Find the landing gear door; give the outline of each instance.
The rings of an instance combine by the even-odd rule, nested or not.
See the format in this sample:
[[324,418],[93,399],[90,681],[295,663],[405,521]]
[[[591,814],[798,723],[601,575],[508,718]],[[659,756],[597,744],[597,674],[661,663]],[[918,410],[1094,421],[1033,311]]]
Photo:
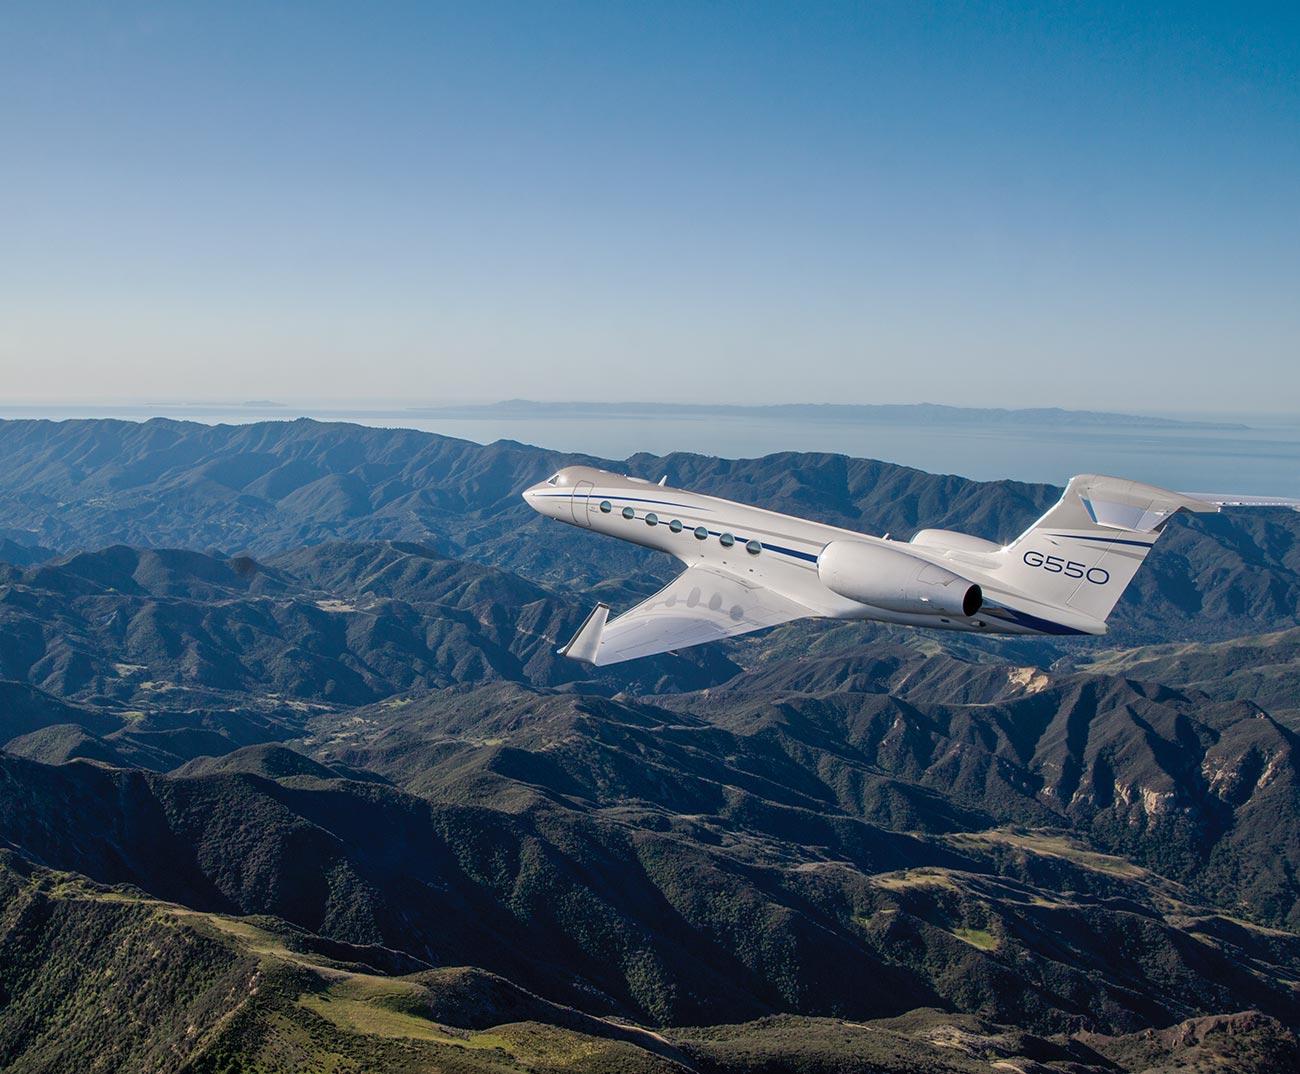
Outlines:
[[590,492],[594,489],[594,484],[589,481],[581,481],[575,486],[571,501],[571,507],[573,520],[576,524],[586,527],[590,527],[588,511],[589,507],[588,501]]

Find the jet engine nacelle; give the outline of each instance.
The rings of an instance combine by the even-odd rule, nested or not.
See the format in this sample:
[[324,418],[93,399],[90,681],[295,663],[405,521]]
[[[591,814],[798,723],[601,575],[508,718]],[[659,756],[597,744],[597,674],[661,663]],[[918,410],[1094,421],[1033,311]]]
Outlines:
[[903,613],[972,616],[980,609],[984,601],[980,587],[943,568],[896,549],[857,541],[832,541],[822,551],[817,560],[818,575],[823,584],[840,596],[876,607]]
[[956,531],[934,528],[921,530],[911,538],[910,543],[947,551],[961,551],[987,553],[998,553],[1003,547],[994,542]]

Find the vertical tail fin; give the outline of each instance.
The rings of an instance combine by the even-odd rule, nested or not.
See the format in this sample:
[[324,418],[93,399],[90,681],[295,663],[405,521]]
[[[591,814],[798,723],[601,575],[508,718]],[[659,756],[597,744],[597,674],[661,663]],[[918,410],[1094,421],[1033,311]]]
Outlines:
[[1074,612],[1070,618],[1088,632],[1102,632],[1106,619],[1149,552],[1167,521],[1180,511],[1218,511],[1217,506],[1186,495],[1127,480],[1096,475],[1080,475],[1070,481],[1061,500],[1002,552],[1006,562],[996,571],[998,580],[1040,603]]

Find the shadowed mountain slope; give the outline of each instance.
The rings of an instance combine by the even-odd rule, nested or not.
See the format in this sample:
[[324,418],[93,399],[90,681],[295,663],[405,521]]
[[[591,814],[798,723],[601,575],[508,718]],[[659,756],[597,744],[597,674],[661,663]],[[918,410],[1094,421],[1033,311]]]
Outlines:
[[111,715],[69,704],[51,695],[24,683],[0,680],[0,740],[27,734],[56,724],[74,723],[92,732],[108,732],[120,726],[120,719]]
[[[0,536],[0,562],[24,565],[38,563],[56,556],[57,552],[51,549],[2,536]],[[30,538],[32,534],[17,532],[18,537]]]

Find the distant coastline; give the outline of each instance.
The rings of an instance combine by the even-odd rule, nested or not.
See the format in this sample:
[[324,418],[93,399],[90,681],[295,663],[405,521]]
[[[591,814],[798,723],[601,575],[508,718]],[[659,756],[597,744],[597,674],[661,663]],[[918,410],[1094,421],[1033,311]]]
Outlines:
[[172,403],[70,405],[0,404],[0,419],[147,421],[156,418],[217,426],[302,420],[416,430],[483,444],[509,440],[562,452],[625,460],[635,470],[643,457],[685,452],[730,459],[756,458],[786,452],[832,453],[896,463],[934,473],[953,473],[978,480],[1014,479],[1058,484],[1075,473],[1108,473],[1181,490],[1212,490],[1228,494],[1300,497],[1300,415],[1243,415],[1240,422],[1214,415],[1150,416],[1046,408],[1013,410],[924,405],[791,404],[768,406],[569,402],[555,403],[515,400],[491,404],[321,406]]

